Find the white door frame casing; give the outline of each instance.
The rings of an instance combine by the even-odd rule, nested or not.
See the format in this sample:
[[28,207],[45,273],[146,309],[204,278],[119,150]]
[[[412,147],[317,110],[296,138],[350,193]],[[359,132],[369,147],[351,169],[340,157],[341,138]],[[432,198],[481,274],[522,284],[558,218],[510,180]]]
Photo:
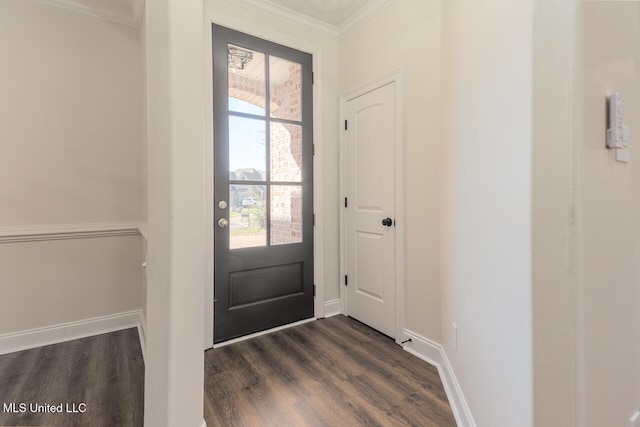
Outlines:
[[322,102],[322,76],[319,71],[322,67],[322,50],[320,46],[296,38],[205,7],[204,37],[205,73],[205,108],[207,120],[205,120],[205,169],[206,179],[205,188],[206,242],[206,275],[207,281],[204,306],[205,312],[205,326],[204,349],[213,348],[214,306],[214,193],[213,133],[212,24],[216,24],[266,40],[311,54],[313,58],[314,83],[313,88],[313,119],[314,123],[313,138],[315,153],[314,157],[313,190],[315,222],[314,233],[314,283],[316,287],[316,294],[314,302],[314,314],[316,318],[324,317],[325,304],[324,257],[324,221],[323,208],[324,204],[322,174],[323,161]]
[[[405,302],[406,284],[405,245],[405,187],[404,168],[405,164],[404,155],[405,148],[404,133],[404,96],[403,69],[401,68],[341,94],[340,99],[340,117],[346,121],[347,103],[353,99],[391,83],[395,83],[395,108],[396,118],[395,141],[395,228],[396,302],[395,335],[396,343],[400,344],[404,332],[406,306]],[[348,303],[344,280],[347,273],[347,220],[345,208],[343,204],[340,213],[340,271],[341,283],[340,288],[341,312],[348,315]],[[347,196],[347,131],[341,125],[340,142],[340,193],[343,199]]]

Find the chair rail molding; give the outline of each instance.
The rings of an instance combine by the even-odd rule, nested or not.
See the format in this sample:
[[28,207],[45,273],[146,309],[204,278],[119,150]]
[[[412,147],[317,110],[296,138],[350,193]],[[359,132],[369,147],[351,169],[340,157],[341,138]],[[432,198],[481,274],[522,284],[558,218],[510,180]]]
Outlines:
[[133,235],[142,235],[145,229],[144,224],[138,223],[117,223],[88,224],[54,225],[22,226],[0,228],[0,243],[11,243],[56,240],[75,239]]

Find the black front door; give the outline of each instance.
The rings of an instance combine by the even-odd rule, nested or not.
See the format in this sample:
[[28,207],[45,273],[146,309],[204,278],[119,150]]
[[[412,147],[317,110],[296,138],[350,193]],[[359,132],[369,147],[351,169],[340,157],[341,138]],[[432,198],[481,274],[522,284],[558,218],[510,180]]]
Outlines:
[[213,25],[214,148],[214,197],[215,205],[214,266],[215,270],[214,343],[313,317],[313,222],[312,63],[311,55],[222,27]]

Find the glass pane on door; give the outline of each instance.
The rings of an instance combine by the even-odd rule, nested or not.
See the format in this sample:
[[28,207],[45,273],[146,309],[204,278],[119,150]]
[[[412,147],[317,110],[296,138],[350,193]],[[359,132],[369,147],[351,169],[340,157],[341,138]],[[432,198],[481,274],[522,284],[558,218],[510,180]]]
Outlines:
[[293,62],[277,57],[271,56],[269,59],[271,110],[271,117],[277,119],[283,119],[295,121],[302,121],[302,69],[301,64]]
[[266,233],[267,218],[266,215],[266,186],[262,185],[247,185],[229,184],[229,191],[230,198],[229,205],[229,219],[230,249],[238,249],[242,248],[267,246]]
[[302,227],[303,223],[302,216],[302,186],[298,185],[284,186],[275,185],[271,187],[271,207],[270,230],[270,241],[271,245],[278,245],[298,243],[302,243]]
[[260,120],[234,116],[229,116],[229,180],[252,181],[265,181],[266,177],[266,163],[265,128],[266,124],[265,120]]
[[285,124],[272,122],[270,128],[270,164],[271,180],[278,182],[301,182],[302,172],[302,127],[298,125]]
[[265,54],[235,45],[229,43],[228,48],[228,85],[229,111],[243,113],[265,116],[266,97],[265,72]]

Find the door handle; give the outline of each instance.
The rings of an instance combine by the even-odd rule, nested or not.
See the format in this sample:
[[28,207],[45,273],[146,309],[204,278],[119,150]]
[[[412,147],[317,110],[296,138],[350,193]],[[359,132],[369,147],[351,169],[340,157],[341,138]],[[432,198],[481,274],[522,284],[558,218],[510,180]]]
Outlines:
[[390,218],[386,218],[382,220],[382,225],[384,226],[391,227],[393,224],[393,220]]
[[220,228],[224,228],[228,226],[229,224],[228,220],[224,218],[222,218],[218,220],[218,225]]

